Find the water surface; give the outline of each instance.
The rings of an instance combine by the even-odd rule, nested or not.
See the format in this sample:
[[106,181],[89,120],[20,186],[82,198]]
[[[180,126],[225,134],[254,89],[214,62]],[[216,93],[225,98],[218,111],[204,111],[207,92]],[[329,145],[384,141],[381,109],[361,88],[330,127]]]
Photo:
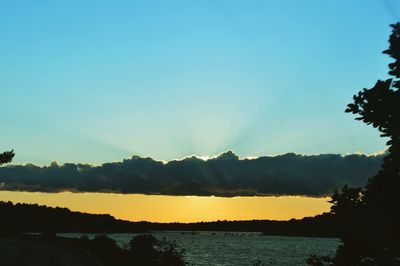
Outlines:
[[[271,236],[264,236],[259,233],[247,232],[151,232],[154,236],[160,239],[165,238],[172,241],[176,241],[177,245],[186,250],[185,258],[191,265],[208,266],[252,265],[259,260],[264,265],[281,266],[306,265],[305,261],[310,254],[327,255],[333,255],[339,243],[339,239],[329,238],[289,237]],[[120,246],[125,246],[135,234],[108,234],[108,236],[116,240]],[[59,234],[60,236],[77,237],[81,236],[81,234]],[[86,234],[90,239],[96,235]]]

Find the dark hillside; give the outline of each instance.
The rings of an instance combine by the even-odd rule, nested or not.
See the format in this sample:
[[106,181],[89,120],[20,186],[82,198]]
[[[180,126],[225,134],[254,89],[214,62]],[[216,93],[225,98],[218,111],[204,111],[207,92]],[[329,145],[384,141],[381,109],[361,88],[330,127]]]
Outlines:
[[287,221],[258,220],[244,221],[222,221],[190,223],[162,223],[140,222],[132,222],[115,219],[113,216],[105,214],[91,214],[71,211],[65,208],[55,208],[36,205],[38,204],[14,204],[10,202],[0,202],[0,228],[2,228],[2,233],[27,232],[90,232],[97,233],[138,232],[144,232],[156,230],[193,231],[260,232],[270,235],[302,236],[332,237],[336,236],[336,227],[332,214],[324,214],[313,217],[309,217],[298,220],[294,219]]

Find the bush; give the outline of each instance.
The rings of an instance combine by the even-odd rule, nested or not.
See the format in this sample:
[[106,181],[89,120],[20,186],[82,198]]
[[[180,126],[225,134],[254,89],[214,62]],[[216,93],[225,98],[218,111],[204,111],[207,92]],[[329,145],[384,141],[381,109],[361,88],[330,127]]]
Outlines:
[[186,265],[186,264],[183,258],[184,253],[184,249],[179,249],[176,243],[168,241],[164,238],[161,240],[156,239],[153,235],[149,234],[144,234],[133,237],[129,244],[131,252],[137,256],[154,260],[157,260],[159,263],[169,265]]
[[120,248],[114,240],[105,235],[99,235],[91,240],[85,236],[75,242],[80,248],[84,248],[86,250],[103,265],[108,266],[123,266],[132,265],[149,266],[172,265],[180,266],[187,265],[183,258],[184,253],[184,249],[179,249],[175,242],[168,241],[165,239],[159,240],[150,234],[144,234],[133,237],[131,240],[128,248]]

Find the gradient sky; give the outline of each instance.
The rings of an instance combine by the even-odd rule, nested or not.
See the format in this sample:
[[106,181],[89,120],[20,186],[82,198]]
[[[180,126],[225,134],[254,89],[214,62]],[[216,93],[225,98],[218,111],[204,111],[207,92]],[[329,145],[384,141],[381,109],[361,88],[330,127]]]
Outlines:
[[192,154],[211,155],[230,149],[242,157],[294,152],[307,154],[328,153],[374,152],[384,149],[384,141],[375,130],[355,121],[353,116],[344,113],[345,106],[359,89],[372,86],[378,78],[386,78],[388,58],[379,52],[387,48],[387,40],[390,33],[389,24],[400,20],[400,1],[380,0],[351,1],[347,0],[325,1],[309,0],[271,1],[1,1],[0,6],[0,88],[1,92],[0,133],[0,150],[15,148],[17,155],[14,163],[30,162],[47,165],[51,161],[97,163],[124,159],[134,154],[168,160]]

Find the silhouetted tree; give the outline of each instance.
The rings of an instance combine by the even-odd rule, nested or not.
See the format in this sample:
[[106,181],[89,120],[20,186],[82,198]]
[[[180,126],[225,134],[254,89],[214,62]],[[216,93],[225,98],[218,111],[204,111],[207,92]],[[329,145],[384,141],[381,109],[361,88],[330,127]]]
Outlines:
[[[4,164],[9,163],[11,162],[14,156],[15,155],[13,150],[9,151],[6,151],[2,153],[0,153],[0,166]],[[12,233],[14,230],[14,226],[10,226],[8,227],[4,227],[0,228],[0,235],[6,233]],[[1,221],[0,223],[1,225]]]
[[314,265],[400,265],[400,126],[400,23],[391,25],[392,33],[389,39],[390,47],[382,53],[387,54],[396,61],[389,64],[389,74],[393,78],[382,81],[378,80],[373,88],[364,89],[353,97],[354,102],[348,105],[346,111],[358,115],[357,119],[376,128],[381,132],[381,136],[389,138],[387,144],[389,148],[381,169],[374,177],[370,178],[365,188],[359,189],[345,187],[339,192],[335,192],[331,199],[332,206],[331,211],[335,216],[339,224],[339,233],[342,243],[339,247],[335,257],[330,261],[311,257],[307,263]]
[[14,156],[15,155],[13,150],[9,151],[8,151],[1,153],[0,154],[0,165],[4,164],[9,163],[11,162]]

